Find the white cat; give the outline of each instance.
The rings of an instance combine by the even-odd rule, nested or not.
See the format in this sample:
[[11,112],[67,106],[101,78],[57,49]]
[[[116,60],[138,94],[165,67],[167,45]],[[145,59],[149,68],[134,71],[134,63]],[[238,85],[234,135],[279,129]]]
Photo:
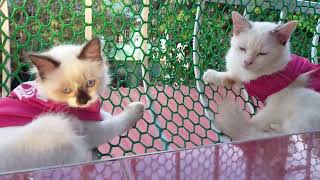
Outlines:
[[[73,114],[48,112],[35,117],[31,122],[21,126],[0,127],[0,172],[12,171],[63,164],[84,162],[88,160],[88,152],[94,148],[110,140],[133,127],[136,122],[143,117],[144,109],[144,105],[139,102],[133,102],[123,112],[116,116],[112,116],[108,113],[101,110],[102,121],[91,121],[80,119]],[[60,45],[40,54],[30,54],[29,56],[32,62],[35,66],[34,71],[37,76],[36,80],[37,98],[49,103],[61,103],[67,104],[69,108],[75,107],[73,110],[77,111],[90,106],[99,99],[99,94],[106,89],[110,79],[107,73],[109,68],[105,65],[105,61],[101,53],[100,39],[94,39],[83,45]],[[100,110],[98,105],[98,114]]]
[[[297,24],[294,20],[283,25],[279,25],[269,22],[255,22],[249,21],[236,12],[233,12],[232,16],[233,24],[233,36],[231,39],[231,46],[226,56],[226,72],[218,72],[214,70],[207,70],[203,76],[203,81],[217,85],[232,85],[239,82],[244,83],[248,90],[249,94],[257,96],[261,100],[266,102],[266,106],[256,115],[249,121],[245,119],[244,113],[236,103],[225,99],[219,108],[221,117],[216,121],[217,125],[224,133],[228,135],[234,140],[258,138],[276,135],[295,133],[320,129],[320,113],[317,112],[320,105],[320,94],[316,91],[307,87],[311,81],[311,75],[318,66],[310,63],[300,57],[291,55],[290,48],[289,39]],[[319,84],[319,79],[312,81]]]

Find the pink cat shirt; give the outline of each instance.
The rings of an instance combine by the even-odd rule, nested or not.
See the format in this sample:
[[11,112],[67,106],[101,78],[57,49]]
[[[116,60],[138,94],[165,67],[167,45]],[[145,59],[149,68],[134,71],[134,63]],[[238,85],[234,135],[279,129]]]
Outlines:
[[292,54],[291,59],[285,68],[282,70],[273,74],[269,75],[262,76],[256,79],[251,81],[244,84],[250,96],[254,96],[264,103],[267,98],[271,95],[283,89],[296,79],[300,74],[313,70],[315,70],[311,76],[310,83],[309,87],[319,92],[320,92],[320,64],[313,64],[309,62],[307,58],[302,57]]
[[101,121],[102,119],[100,115],[100,102],[98,101],[94,103],[88,107],[84,108],[78,108],[70,107],[66,104],[57,103],[41,98],[36,87],[36,81],[30,81],[22,84],[17,87],[10,93],[8,97],[0,99],[0,127],[19,126],[27,124],[31,122],[34,118],[43,113],[50,112],[60,112],[69,113],[77,117],[81,120],[88,121]]

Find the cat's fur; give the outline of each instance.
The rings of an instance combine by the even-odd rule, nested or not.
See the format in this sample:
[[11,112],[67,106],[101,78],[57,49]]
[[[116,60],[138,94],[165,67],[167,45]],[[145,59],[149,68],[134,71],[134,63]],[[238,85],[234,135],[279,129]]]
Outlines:
[[[63,113],[46,113],[39,116],[32,122],[24,126],[18,127],[8,127],[0,129],[0,172],[11,171],[63,164],[83,162],[88,160],[88,152],[99,145],[108,141],[133,127],[137,120],[142,118],[144,111],[144,105],[139,102],[133,102],[123,112],[116,116],[112,116],[108,113],[101,110],[101,115],[104,121],[86,121],[80,120],[73,116]],[[107,73],[109,68],[105,65],[105,60],[101,54],[101,45],[99,39],[94,39],[83,45],[60,45],[40,54],[30,54],[29,56],[33,64],[35,65],[33,70],[36,74],[37,88],[40,90],[41,96],[56,102],[65,103],[73,107],[85,107],[96,101],[102,91],[106,89],[110,79]]]
[[[252,118],[251,122],[248,122],[243,115],[243,112],[236,103],[225,99],[220,108],[221,119],[217,120],[217,126],[234,140],[249,139],[284,134],[315,130],[320,128],[320,115],[317,108],[320,107],[320,94],[312,89],[305,88],[309,78],[309,73],[300,75],[290,86],[268,97],[266,101],[266,106]],[[255,22],[249,21],[236,12],[233,12],[232,17],[234,30],[231,40],[231,46],[226,56],[226,72],[218,72],[214,70],[207,70],[203,76],[203,81],[217,85],[232,85],[239,82],[247,82],[264,75],[270,75],[284,68],[290,60],[290,37],[298,22],[292,21],[280,26],[274,23],[268,22]]]

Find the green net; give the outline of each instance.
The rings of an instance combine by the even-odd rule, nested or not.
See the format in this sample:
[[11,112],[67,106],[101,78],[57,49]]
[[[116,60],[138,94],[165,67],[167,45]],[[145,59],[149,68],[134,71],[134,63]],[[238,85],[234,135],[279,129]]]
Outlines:
[[117,115],[130,101],[142,101],[146,103],[148,108],[143,119],[138,122],[135,128],[99,148],[101,156],[110,157],[205,145],[221,142],[223,137],[214,126],[218,105],[224,95],[234,96],[250,114],[254,114],[255,108],[261,105],[257,100],[249,98],[244,90],[217,88],[210,87],[203,84],[201,77],[204,71],[209,68],[224,70],[224,57],[229,45],[231,26],[230,14],[235,10],[249,16],[253,20],[276,21],[299,20],[299,25],[293,36],[292,41],[293,52],[309,58],[313,62],[318,62],[317,54],[320,28],[319,20],[320,4],[315,1],[284,0],[278,1],[247,0],[177,1],[160,0],[162,1],[100,0],[95,1],[85,0],[81,1],[71,0],[46,0],[20,1],[4,0],[0,2],[1,9],[0,13],[1,41],[0,47],[1,53],[0,59],[1,93],[3,97],[20,83],[33,79],[27,72],[29,65],[22,55],[24,51],[39,51],[60,43],[81,43],[94,36],[102,36],[105,42],[104,52],[107,57],[113,78],[110,92],[106,92],[102,97],[104,101],[102,108]]

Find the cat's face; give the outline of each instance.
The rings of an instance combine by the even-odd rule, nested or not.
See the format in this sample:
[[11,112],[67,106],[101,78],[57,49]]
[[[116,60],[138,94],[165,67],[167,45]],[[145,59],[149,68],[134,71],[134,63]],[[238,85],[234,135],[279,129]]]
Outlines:
[[54,47],[46,52],[39,54],[30,54],[29,56],[34,66],[34,70],[37,75],[38,89],[42,92],[51,100],[60,103],[65,103],[72,107],[86,107],[98,100],[100,94],[106,87],[110,80],[107,74],[108,69],[101,53],[100,39],[94,39],[83,45],[63,45]]
[[238,60],[243,68],[251,71],[256,72],[263,71],[265,68],[279,64],[280,65],[284,63],[282,58],[289,55],[289,41],[291,34],[295,28],[298,22],[292,21],[287,23],[283,25],[278,25],[274,23],[266,22],[252,22],[247,20],[238,13],[234,12],[232,16],[233,24],[233,36],[231,40],[231,48],[233,52],[237,54]]

